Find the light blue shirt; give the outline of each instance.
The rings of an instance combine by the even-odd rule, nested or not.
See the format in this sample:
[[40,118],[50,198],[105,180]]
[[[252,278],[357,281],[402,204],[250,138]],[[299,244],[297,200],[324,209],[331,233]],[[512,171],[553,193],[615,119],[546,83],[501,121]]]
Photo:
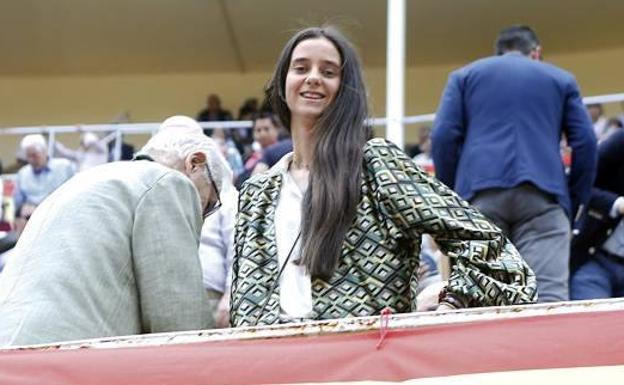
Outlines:
[[234,227],[237,210],[238,198],[238,193],[233,186],[228,186],[220,195],[222,202],[222,206],[217,212],[206,218],[203,224],[199,249],[199,256],[203,274],[203,284],[206,289],[224,293],[229,296],[229,291],[231,284],[231,274],[234,252]]
[[15,207],[18,212],[25,203],[37,206],[50,194],[66,181],[74,175],[75,171],[73,165],[67,159],[50,159],[44,168],[35,171],[31,165],[27,165],[21,168],[16,177],[16,189],[14,195]]

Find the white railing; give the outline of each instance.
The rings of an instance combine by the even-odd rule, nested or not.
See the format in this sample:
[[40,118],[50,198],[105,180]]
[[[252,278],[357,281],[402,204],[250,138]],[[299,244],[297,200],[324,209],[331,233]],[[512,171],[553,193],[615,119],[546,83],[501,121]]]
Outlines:
[[[104,132],[115,136],[115,159],[119,159],[121,147],[121,139],[122,135],[133,134],[152,134],[156,132],[160,123],[116,123],[112,124],[95,124],[40,126],[12,127],[4,128],[0,129],[0,135],[12,135],[45,134],[49,135],[50,148],[54,148],[55,135],[63,133],[90,132]],[[241,121],[199,122],[203,129],[213,129],[217,128],[224,129],[249,128],[253,125],[250,120]],[[624,102],[624,93],[618,93],[586,97],[582,99],[585,104],[603,104],[620,102]],[[436,118],[434,113],[420,115],[408,116],[402,119],[403,124],[410,125],[432,122]],[[382,118],[372,118],[367,121],[371,126],[386,126],[388,120],[384,117]]]

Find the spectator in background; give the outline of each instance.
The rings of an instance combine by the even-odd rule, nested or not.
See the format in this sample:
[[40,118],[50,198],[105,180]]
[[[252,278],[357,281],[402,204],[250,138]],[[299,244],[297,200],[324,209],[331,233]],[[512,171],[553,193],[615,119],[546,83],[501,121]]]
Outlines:
[[230,166],[233,173],[234,181],[240,175],[244,172],[244,167],[241,155],[236,147],[234,143],[231,139],[227,137],[224,130],[220,128],[213,129],[212,136],[213,140],[218,144],[222,154],[225,158]]
[[571,296],[573,300],[610,298],[612,297],[624,297],[624,131],[619,131],[614,133],[599,145],[599,153],[597,174],[587,213],[581,222],[580,231],[574,238],[572,244],[572,276],[570,284]]
[[[112,140],[108,142],[108,154],[109,152],[108,161],[126,160],[132,160],[134,155],[135,151],[134,146],[128,143],[123,140],[123,135],[120,135],[119,154],[116,154],[117,148],[117,136]],[[131,115],[129,110],[124,110],[119,113],[112,121],[112,125],[115,125],[127,123],[131,123]],[[111,131],[108,135],[115,135],[115,131]]]
[[2,271],[4,264],[4,260],[8,256],[4,253],[12,249],[17,241],[18,234],[13,230],[13,225],[14,221],[13,214],[13,208],[12,198],[5,195],[5,191],[9,189],[9,187],[5,188],[5,183],[11,185],[10,181],[5,182],[0,174],[0,271]]
[[258,174],[264,172],[268,170],[276,164],[286,155],[293,151],[293,143],[290,138],[286,138],[266,148],[263,152],[262,158],[257,163],[253,170],[252,175]]
[[[196,120],[199,122],[218,121],[228,121],[232,120],[232,115],[229,111],[225,110],[221,107],[221,101],[218,95],[214,94],[210,94],[207,98],[206,103],[206,108],[200,111],[197,116]],[[204,129],[204,133],[208,136],[212,136],[212,129]]]
[[254,115],[258,113],[258,98],[247,98],[244,102],[239,109],[238,120],[251,120]]
[[256,114],[253,118],[253,136],[254,140],[253,147],[256,149],[246,161],[244,165],[245,170],[243,174],[240,175],[236,183],[240,185],[251,176],[256,166],[262,159],[265,150],[278,142],[279,133],[282,126],[278,118],[275,114],[268,112],[262,112]]
[[[596,140],[574,76],[552,65],[541,62],[542,49],[534,31],[526,26],[514,26],[502,30],[496,42],[497,56],[479,60],[450,74],[437,114],[432,134],[432,151],[437,177],[478,208],[505,232],[536,274],[540,302],[569,300],[569,256],[571,229],[570,222],[588,202],[594,177],[596,160]],[[564,132],[573,153],[569,179],[565,175],[560,152],[560,139]]]
[[120,150],[120,158],[116,160],[115,156],[116,140],[113,140],[108,143],[108,161],[125,160],[130,160],[134,157],[135,149],[133,145],[122,140]]
[[598,141],[602,140],[606,132],[607,126],[607,119],[604,115],[603,107],[602,104],[590,104],[586,106],[589,113],[593,126],[593,130]]
[[[252,140],[253,142],[252,128],[247,127],[241,128],[231,130],[231,136],[239,152],[245,161],[252,153]],[[258,112],[258,98],[247,98],[239,109],[238,118],[239,121],[250,121]]]
[[100,139],[95,133],[89,132],[84,132],[81,136],[79,149],[74,150],[70,149],[58,141],[55,141],[54,146],[54,156],[67,159],[73,162],[78,172],[83,171],[94,166],[100,165],[108,162],[108,147],[107,147],[109,140],[105,138]]
[[418,147],[419,151],[418,155],[413,156],[414,163],[430,175],[434,175],[434,169],[433,160],[431,156],[431,150],[430,127],[423,127],[420,131],[420,138]]
[[413,158],[423,152],[423,147],[428,146],[430,150],[430,138],[431,130],[429,126],[421,126],[418,131],[418,143],[410,147],[408,151],[409,156]]
[[210,94],[207,98],[206,103],[206,108],[199,112],[197,117],[197,121],[227,121],[232,120],[232,114],[228,111],[223,109],[221,105],[221,101],[218,95],[214,94]]
[[14,194],[14,201],[17,217],[15,222],[16,230],[19,234],[37,206],[49,195],[66,181],[74,175],[75,170],[71,163],[65,159],[49,159],[47,154],[48,152],[46,140],[42,135],[36,134],[34,135],[28,135],[23,138],[20,145],[25,154],[28,164],[18,171],[16,178],[16,186]]
[[612,135],[620,131],[624,128],[624,124],[620,119],[616,118],[611,118],[609,119],[608,119],[606,128],[604,134],[602,138],[603,141],[610,137]]
[[223,182],[231,177],[215,143],[201,133],[174,133],[164,130],[151,138],[136,157],[137,161],[108,163],[80,173],[46,199],[32,216],[0,278],[0,346],[30,344],[145,333],[200,329],[208,326],[207,298],[203,287],[198,250],[202,220],[218,210]]

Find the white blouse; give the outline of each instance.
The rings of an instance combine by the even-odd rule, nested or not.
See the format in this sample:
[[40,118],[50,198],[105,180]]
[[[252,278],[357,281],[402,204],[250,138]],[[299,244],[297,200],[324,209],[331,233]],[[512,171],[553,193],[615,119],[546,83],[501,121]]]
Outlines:
[[[288,167],[282,168],[283,180],[275,215],[275,226],[278,261],[281,269],[292,247],[292,255],[280,278],[279,284],[281,309],[287,316],[295,318],[307,318],[312,311],[312,299],[311,278],[305,271],[305,267],[294,263],[300,256],[300,241],[293,247],[300,230],[302,203],[305,191],[302,191],[288,171]],[[279,162],[287,166],[291,162]]]

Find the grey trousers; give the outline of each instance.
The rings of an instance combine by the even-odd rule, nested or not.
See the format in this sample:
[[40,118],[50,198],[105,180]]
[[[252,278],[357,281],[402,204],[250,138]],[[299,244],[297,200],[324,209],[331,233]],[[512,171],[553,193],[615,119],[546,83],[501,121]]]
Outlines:
[[552,196],[541,191],[531,184],[523,184],[510,189],[490,189],[479,192],[471,201],[480,211],[500,228],[511,241],[536,274],[538,291],[538,302],[552,302],[569,300],[569,259],[571,234],[570,223],[562,207],[557,204]]

